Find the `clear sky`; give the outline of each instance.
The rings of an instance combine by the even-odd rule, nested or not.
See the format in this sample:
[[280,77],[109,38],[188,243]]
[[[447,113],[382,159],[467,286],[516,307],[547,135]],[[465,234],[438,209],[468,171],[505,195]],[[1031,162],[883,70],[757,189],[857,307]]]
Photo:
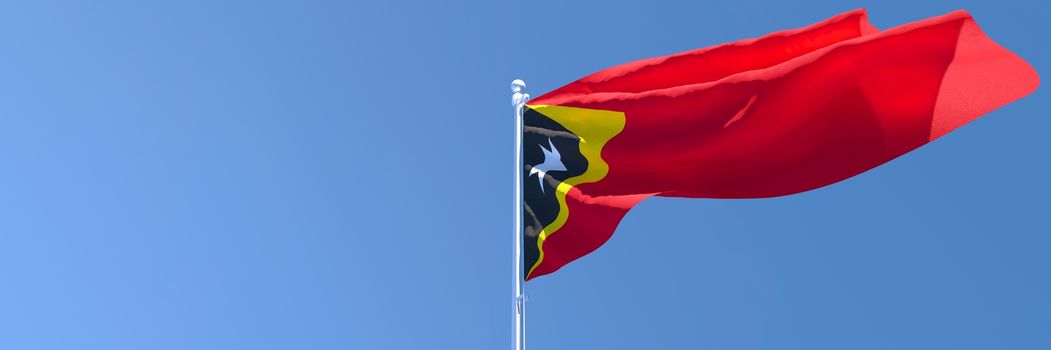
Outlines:
[[[873,24],[885,28],[965,8],[993,39],[1027,59],[1039,72],[1050,75],[1046,5],[1040,2],[874,1],[479,1],[474,3],[429,1],[35,1],[0,3],[0,349],[509,349],[513,120],[508,83],[522,77],[534,96],[595,71],[619,63],[800,27],[857,7],[868,7]],[[607,246],[560,271],[529,282],[529,349],[1051,349],[1051,205],[1047,86],[1032,94],[910,154],[853,179],[802,195],[760,200],[649,199],[633,209]]]

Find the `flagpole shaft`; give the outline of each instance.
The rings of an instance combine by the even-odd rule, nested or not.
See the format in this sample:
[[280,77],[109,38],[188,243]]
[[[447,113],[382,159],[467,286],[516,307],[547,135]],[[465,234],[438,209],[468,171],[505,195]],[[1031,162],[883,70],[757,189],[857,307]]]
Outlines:
[[514,177],[515,181],[514,190],[514,222],[513,285],[514,350],[525,350],[525,298],[523,281],[524,275],[522,253],[522,247],[524,238],[522,234],[522,217],[523,213],[522,184],[523,164],[522,160],[523,114],[524,106],[529,97],[523,90],[526,85],[523,81],[517,79],[512,82],[512,103],[515,110],[515,158]]

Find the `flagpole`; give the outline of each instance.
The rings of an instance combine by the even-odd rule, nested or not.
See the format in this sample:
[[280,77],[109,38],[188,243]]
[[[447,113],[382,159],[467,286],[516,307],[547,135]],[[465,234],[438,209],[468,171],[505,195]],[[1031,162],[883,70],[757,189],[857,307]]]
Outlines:
[[514,350],[525,350],[525,297],[523,281],[524,275],[522,253],[523,236],[521,231],[522,227],[523,202],[522,197],[522,184],[523,164],[522,160],[523,114],[524,107],[530,96],[523,91],[525,84],[521,79],[514,79],[510,85],[513,93],[512,102],[515,112],[515,160],[514,177],[515,181],[514,210],[514,228],[513,279]]

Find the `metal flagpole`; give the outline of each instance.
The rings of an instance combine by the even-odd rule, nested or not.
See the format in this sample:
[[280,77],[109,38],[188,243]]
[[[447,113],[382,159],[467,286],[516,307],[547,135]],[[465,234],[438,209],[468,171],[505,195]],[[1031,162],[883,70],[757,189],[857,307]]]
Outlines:
[[515,111],[515,168],[514,223],[513,284],[514,346],[514,350],[525,350],[525,297],[523,281],[524,275],[522,253],[523,236],[521,231],[522,225],[523,204],[522,199],[522,184],[523,164],[522,160],[523,114],[524,105],[529,100],[529,95],[523,92],[525,85],[524,81],[515,78],[510,85],[513,93],[512,101]]

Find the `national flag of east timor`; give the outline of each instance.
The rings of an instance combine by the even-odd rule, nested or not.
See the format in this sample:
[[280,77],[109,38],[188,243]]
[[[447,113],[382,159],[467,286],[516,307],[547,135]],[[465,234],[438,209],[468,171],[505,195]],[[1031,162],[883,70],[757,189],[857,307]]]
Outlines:
[[801,29],[783,31],[758,38],[633,62],[602,70],[530,101],[524,110],[524,255],[527,280],[550,273],[591,252],[608,240],[626,211],[650,196],[710,198],[755,198],[781,196],[818,188],[849,178],[898,157],[1035,90],[1040,81],[1033,67],[986,36],[967,12],[960,11],[882,31],[869,24],[865,10],[855,10]]

